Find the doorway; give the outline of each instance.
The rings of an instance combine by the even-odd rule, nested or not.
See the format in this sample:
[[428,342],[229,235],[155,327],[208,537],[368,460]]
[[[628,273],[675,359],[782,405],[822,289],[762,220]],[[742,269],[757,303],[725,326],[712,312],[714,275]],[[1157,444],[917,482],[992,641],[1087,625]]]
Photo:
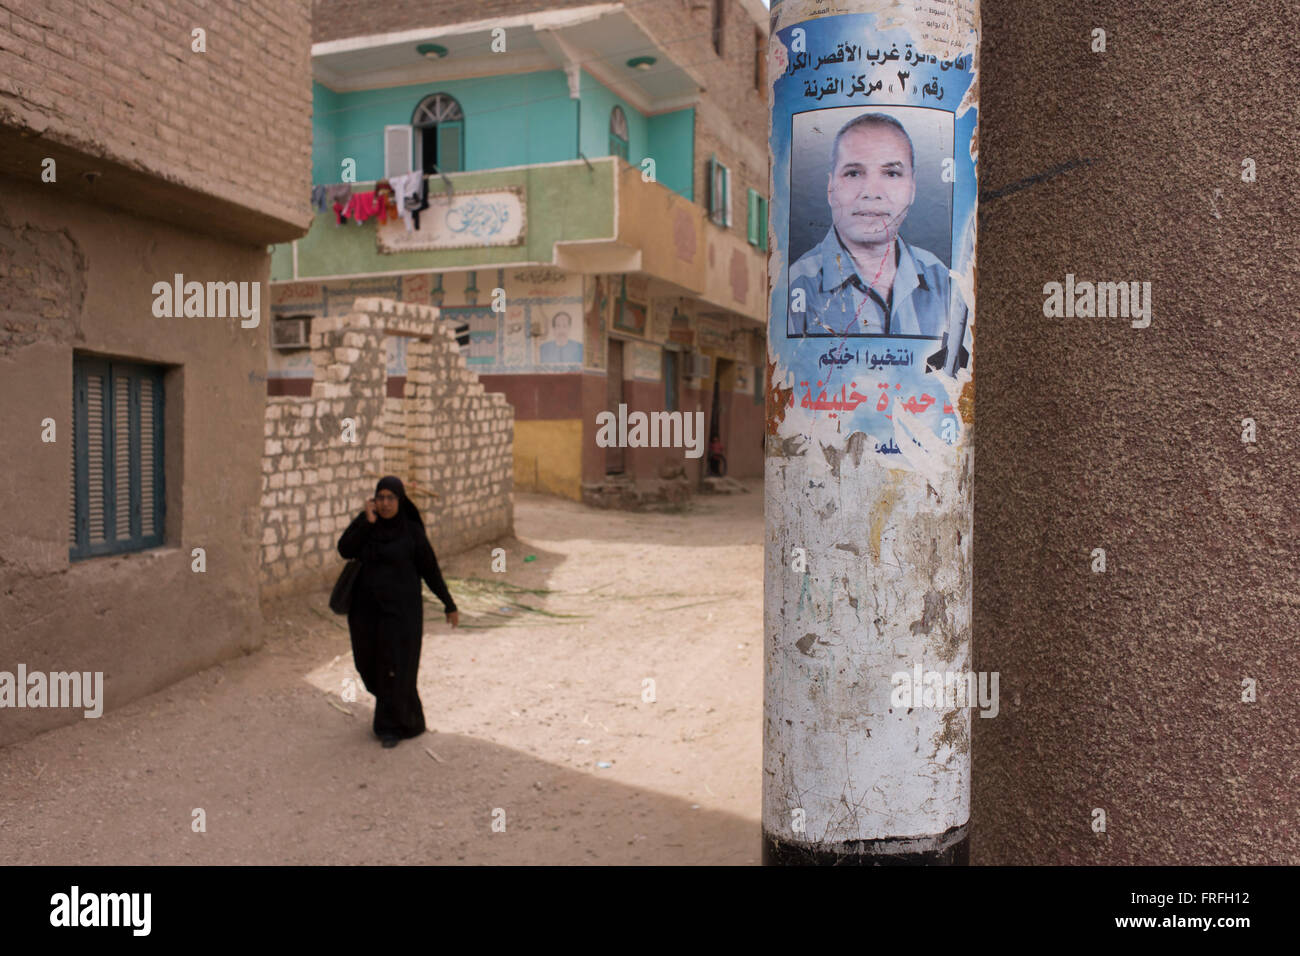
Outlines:
[[[608,339],[606,408],[617,417],[620,405],[624,403],[623,345],[621,339]],[[625,471],[625,450],[616,442],[605,449],[605,474],[610,475],[622,475]]]
[[727,416],[723,408],[723,399],[728,396],[734,388],[734,362],[720,358],[714,360],[714,370],[710,416],[708,451],[706,475],[720,477],[725,476],[727,471],[725,434],[727,430]]

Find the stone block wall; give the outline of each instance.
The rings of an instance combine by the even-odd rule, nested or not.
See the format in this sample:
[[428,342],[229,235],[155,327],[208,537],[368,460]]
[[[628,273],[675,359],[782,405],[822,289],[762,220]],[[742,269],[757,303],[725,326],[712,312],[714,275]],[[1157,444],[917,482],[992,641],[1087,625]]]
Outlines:
[[390,397],[385,399],[382,425],[384,440],[384,456],[385,466],[390,474],[403,475],[409,473],[410,460],[407,441],[406,418],[407,403],[403,397]]
[[[311,396],[275,396],[267,399],[263,467],[261,580],[263,597],[327,585],[343,565],[336,548],[339,535],[364,506],[379,476],[397,474],[422,512],[435,550],[445,556],[511,533],[513,525],[513,409],[499,393],[487,393],[462,358],[452,330],[438,322],[438,309],[383,299],[358,299],[348,316],[313,319],[311,341],[315,376]],[[408,372],[403,398],[387,398],[384,338],[388,335],[411,336],[407,351]]]

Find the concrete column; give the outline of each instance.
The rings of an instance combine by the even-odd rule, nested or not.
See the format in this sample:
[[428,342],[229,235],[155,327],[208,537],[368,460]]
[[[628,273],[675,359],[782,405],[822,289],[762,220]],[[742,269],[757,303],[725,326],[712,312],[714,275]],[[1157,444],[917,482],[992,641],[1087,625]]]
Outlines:
[[[1293,0],[1266,0],[1233,10],[1214,0],[1108,3],[1068,8],[1047,0],[987,5],[985,103],[998,122],[986,124],[980,280],[983,324],[976,665],[1002,671],[1003,707],[998,720],[976,720],[972,858],[982,865],[1154,866],[1295,865],[1300,859],[1295,793],[1300,774],[1300,578],[1296,570],[1300,460],[1297,288],[1300,128],[1295,119],[1294,64],[1300,49],[1300,12]],[[1102,289],[1130,287],[1129,309]],[[1251,908],[1230,906],[1214,916],[1244,915]],[[1215,50],[1196,71],[1186,65]],[[1070,288],[1060,310],[1051,299]]]
[[995,712],[996,684],[983,684],[984,700],[971,700],[971,594],[973,362],[979,23],[977,0],[779,0],[773,3],[768,78],[771,104],[770,311],[766,423],[765,687],[763,853],[764,863],[965,863],[968,855],[971,706]]

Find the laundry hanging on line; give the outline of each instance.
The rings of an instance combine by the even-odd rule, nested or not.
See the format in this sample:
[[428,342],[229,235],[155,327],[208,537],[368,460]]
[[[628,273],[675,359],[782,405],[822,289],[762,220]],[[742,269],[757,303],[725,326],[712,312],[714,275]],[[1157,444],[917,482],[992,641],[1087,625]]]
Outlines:
[[403,175],[390,177],[389,182],[393,190],[398,210],[404,221],[408,232],[419,228],[419,213],[428,208],[427,193],[427,182],[422,171],[414,171]]
[[342,224],[344,210],[348,204],[352,195],[352,184],[348,183],[330,185],[326,187],[326,201],[335,213],[337,226]]
[[340,225],[349,220],[358,225],[372,218],[378,218],[380,224],[385,224],[399,215],[399,208],[393,186],[386,180],[378,180],[373,191],[355,192],[352,183],[312,186],[311,203],[314,210],[322,212],[332,209],[336,218],[336,225]]

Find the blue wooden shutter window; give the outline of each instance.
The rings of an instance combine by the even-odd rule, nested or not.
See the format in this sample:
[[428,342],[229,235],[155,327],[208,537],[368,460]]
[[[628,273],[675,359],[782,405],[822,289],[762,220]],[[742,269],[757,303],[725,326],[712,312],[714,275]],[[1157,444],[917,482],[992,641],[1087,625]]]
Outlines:
[[164,516],[163,401],[162,369],[74,355],[73,435],[71,525],[69,538],[70,560],[156,547],[163,543]]

